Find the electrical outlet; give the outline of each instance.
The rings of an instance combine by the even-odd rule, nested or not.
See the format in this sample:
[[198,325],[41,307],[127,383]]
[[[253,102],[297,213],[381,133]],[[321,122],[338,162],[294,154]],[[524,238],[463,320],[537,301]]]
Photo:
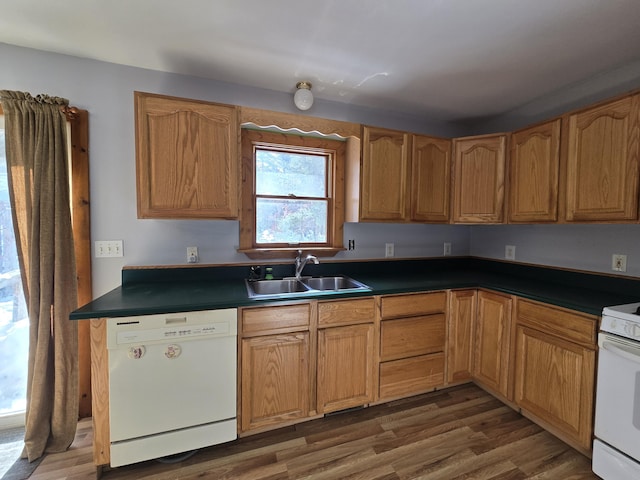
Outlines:
[[447,242],[445,242],[444,245],[443,255],[446,256],[452,255],[451,254],[451,243]]
[[198,255],[198,248],[196,247],[187,247],[187,262],[190,263],[198,263],[199,260]]
[[386,243],[385,246],[385,257],[394,257],[394,243]]
[[348,241],[348,250],[355,250],[355,239],[351,239],[349,240]]
[[626,272],[627,268],[627,256],[622,254],[613,254],[612,257],[612,269],[613,271],[622,272]]
[[119,257],[123,257],[123,240],[114,240],[110,241],[94,241],[95,253],[95,258]]
[[516,246],[510,245],[506,245],[505,248],[505,259],[510,260],[515,260],[515,258]]

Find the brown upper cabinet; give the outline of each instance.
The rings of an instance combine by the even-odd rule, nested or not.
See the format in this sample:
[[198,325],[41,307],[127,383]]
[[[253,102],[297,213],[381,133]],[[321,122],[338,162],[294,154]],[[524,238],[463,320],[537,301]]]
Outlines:
[[639,177],[638,166],[640,149],[639,136],[639,106],[640,94],[634,94],[567,115],[563,119],[563,129],[565,133],[566,148],[565,183],[566,187],[565,202],[565,219],[569,222],[625,222],[638,220],[638,187]]
[[504,199],[507,134],[496,134],[459,138],[453,139],[454,162],[453,223],[502,223],[504,218]]
[[420,135],[413,135],[412,142],[411,173],[411,220],[416,222],[433,223],[448,223],[450,218],[450,209],[449,204],[450,198],[451,156],[452,144],[451,140]]
[[561,119],[550,121],[517,131],[513,133],[510,140],[508,221],[513,223],[522,222],[534,223],[543,222],[556,222],[558,218],[558,184],[560,160],[560,147]]
[[[640,92],[604,102],[512,133],[445,139],[362,125],[358,140],[358,125],[330,121],[322,129],[338,131],[347,136],[347,197],[345,218],[349,221],[444,223],[477,223],[638,222],[640,178]],[[294,125],[307,117],[278,114],[276,122],[270,121],[272,113],[226,105],[139,92],[135,92],[137,191],[139,218],[192,218],[237,219],[239,215],[241,162],[239,158],[240,122]]]
[[386,221],[403,222],[407,221],[447,223],[449,219],[449,197],[451,144],[450,140],[411,134],[403,132],[373,127],[364,126],[362,133],[362,151],[360,193],[360,210],[359,219],[363,221]]
[[407,213],[407,198],[406,194],[408,183],[410,145],[410,133],[400,132],[378,128],[363,126],[360,198],[360,220],[393,221],[402,221],[406,219]]
[[139,92],[135,92],[136,149],[138,218],[210,218],[233,219],[238,218],[239,166],[239,133],[237,107]]

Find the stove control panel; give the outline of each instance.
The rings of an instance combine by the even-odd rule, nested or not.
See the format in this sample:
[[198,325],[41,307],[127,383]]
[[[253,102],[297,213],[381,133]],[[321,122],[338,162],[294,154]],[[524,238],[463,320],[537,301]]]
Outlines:
[[618,335],[624,337],[640,341],[640,323],[637,322],[605,315],[602,318],[601,326],[600,330],[606,332]]

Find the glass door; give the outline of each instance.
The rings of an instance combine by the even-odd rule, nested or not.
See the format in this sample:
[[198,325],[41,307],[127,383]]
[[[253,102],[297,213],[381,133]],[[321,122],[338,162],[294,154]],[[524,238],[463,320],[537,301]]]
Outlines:
[[29,323],[25,304],[15,243],[8,189],[5,150],[5,134],[3,116],[0,114],[0,429],[23,425],[26,402],[26,388],[28,357]]

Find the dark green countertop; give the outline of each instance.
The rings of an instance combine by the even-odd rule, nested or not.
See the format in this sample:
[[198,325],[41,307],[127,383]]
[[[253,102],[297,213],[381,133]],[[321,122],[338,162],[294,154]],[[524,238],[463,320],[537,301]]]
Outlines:
[[[602,275],[466,257],[447,257],[434,259],[323,263],[305,267],[305,275],[347,275],[371,287],[371,291],[354,293],[310,295],[279,300],[253,300],[248,297],[244,281],[249,271],[248,266],[207,266],[167,268],[125,268],[122,273],[122,285],[71,313],[71,320],[153,314],[271,304],[300,299],[321,298],[340,298],[409,292],[481,287],[548,303],[600,316],[603,306],[640,302],[640,279]],[[293,266],[288,265],[272,265],[276,277],[293,275]]]

